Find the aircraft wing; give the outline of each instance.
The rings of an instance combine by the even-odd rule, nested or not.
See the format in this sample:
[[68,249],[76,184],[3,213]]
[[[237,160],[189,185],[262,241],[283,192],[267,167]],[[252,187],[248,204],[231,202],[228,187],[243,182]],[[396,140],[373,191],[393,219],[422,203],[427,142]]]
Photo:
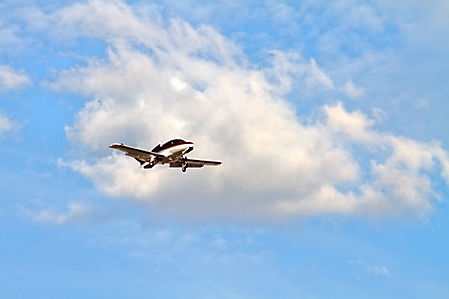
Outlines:
[[222,162],[220,161],[203,160],[186,158],[173,163],[170,163],[170,167],[177,167],[179,168],[184,166],[182,165],[185,165],[189,168],[201,168],[205,166],[217,166],[222,164]]
[[110,148],[116,149],[125,152],[125,154],[134,158],[142,164],[149,161],[153,159],[157,161],[162,161],[165,157],[163,155],[149,151],[124,145],[123,143],[117,144],[119,143],[115,143],[111,145],[110,144]]

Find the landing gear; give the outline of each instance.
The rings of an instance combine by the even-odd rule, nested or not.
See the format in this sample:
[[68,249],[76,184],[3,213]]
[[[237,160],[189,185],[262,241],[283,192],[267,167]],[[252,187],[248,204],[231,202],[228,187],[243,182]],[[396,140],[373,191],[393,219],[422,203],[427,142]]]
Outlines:
[[151,162],[147,162],[143,164],[142,164],[144,169],[149,169],[155,166],[155,164],[152,160]]
[[184,162],[182,165],[182,169],[181,167],[182,171],[182,172],[186,172],[188,166],[187,162]]

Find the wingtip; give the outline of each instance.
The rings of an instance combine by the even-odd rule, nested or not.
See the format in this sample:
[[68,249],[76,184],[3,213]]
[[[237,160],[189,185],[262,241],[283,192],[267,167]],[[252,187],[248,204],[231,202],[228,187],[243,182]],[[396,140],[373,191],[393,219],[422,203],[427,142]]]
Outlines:
[[122,143],[118,144],[120,143],[114,143],[109,146],[111,148],[116,148],[121,145],[125,145]]

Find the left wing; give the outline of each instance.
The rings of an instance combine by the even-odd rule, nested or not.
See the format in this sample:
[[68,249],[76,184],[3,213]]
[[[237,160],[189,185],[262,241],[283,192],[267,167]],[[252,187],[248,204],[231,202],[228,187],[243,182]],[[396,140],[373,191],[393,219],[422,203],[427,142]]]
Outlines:
[[142,164],[152,160],[161,161],[166,157],[160,154],[145,150],[128,146],[123,144],[124,143],[115,143],[111,145],[110,144],[110,148],[116,149],[125,152],[125,154],[134,158]]
[[185,159],[181,159],[176,162],[172,163],[170,163],[170,167],[174,167],[181,168],[179,167],[194,168],[201,168],[205,166],[217,166],[222,164],[222,162],[221,161],[201,160],[197,159],[183,158]]

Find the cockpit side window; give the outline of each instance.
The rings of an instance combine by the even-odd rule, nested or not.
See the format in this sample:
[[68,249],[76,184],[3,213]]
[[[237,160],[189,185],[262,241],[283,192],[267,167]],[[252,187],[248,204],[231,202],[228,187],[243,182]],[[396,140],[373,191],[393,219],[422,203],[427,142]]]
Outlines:
[[159,152],[162,148],[160,142],[157,146],[152,149],[152,152]]

